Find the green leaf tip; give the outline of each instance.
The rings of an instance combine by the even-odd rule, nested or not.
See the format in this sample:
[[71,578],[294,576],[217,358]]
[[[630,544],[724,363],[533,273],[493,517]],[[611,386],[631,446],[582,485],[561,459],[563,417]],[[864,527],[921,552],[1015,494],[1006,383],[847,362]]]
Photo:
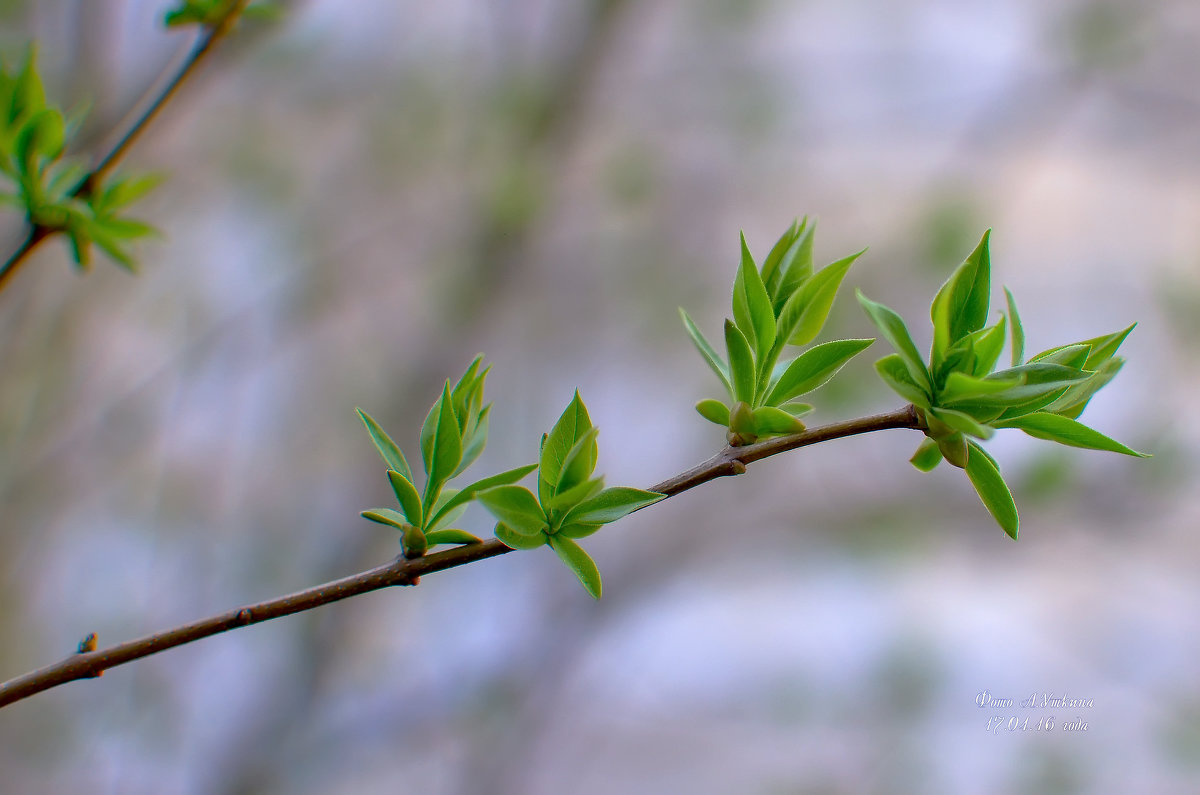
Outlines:
[[733,399],[733,390],[730,379],[729,368],[716,350],[700,331],[686,311],[682,307],[678,310],[686,330],[694,345],[721,382],[730,398]]
[[399,473],[411,483],[412,479],[412,474],[407,461],[398,446],[375,420],[361,408],[355,409],[367,430],[372,442],[383,459],[388,468]]
[[575,573],[580,583],[594,599],[600,599],[602,594],[602,580],[596,564],[581,546],[571,539],[561,536],[550,536],[549,545],[568,568]]
[[1113,452],[1140,458],[1149,458],[1149,454],[1136,451],[1085,425],[1071,418],[1046,412],[1035,412],[1020,417],[997,423],[998,428],[1017,428],[1036,438],[1052,441],[1069,446]]
[[741,260],[734,283],[732,304],[735,322],[745,336],[757,359],[765,358],[776,341],[776,322],[770,298],[747,244],[744,232],[741,236]]
[[1017,510],[1010,491],[1003,479],[995,462],[983,449],[973,442],[967,442],[969,452],[966,467],[968,477],[984,505],[1004,531],[1014,540],[1018,538],[1019,522]]
[[614,522],[635,511],[664,499],[666,495],[628,487],[614,487],[602,491],[597,495],[574,506],[562,519],[563,524],[573,522],[587,524],[606,524]]
[[931,381],[929,373],[905,323],[895,311],[883,304],[872,301],[860,290],[856,290],[856,297],[868,316],[895,350],[897,355],[907,371],[909,378],[922,392],[927,393],[931,390]]
[[931,304],[930,313],[934,334],[930,360],[931,370],[936,370],[940,365],[948,349],[957,341],[970,334],[983,328],[986,323],[990,302],[990,256],[988,244],[992,230],[988,229],[975,249],[955,270],[939,290]]

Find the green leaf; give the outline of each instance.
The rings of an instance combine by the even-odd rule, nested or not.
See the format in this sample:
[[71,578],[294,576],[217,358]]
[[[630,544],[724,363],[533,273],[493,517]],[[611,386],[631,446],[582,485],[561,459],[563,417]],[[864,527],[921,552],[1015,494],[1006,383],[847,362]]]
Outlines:
[[469,365],[451,391],[452,404],[460,423],[460,428],[464,429],[469,406],[475,394],[482,392],[483,381],[487,373],[487,369],[481,374],[477,372],[483,358],[483,354],[478,354]]
[[770,296],[774,299],[782,276],[780,265],[785,255],[797,239],[798,221],[794,219],[790,226],[776,242],[763,263],[761,270],[761,278]]
[[1146,454],[1138,452],[1073,419],[1061,415],[1044,412],[1037,412],[996,424],[1001,428],[1017,428],[1036,438],[1048,440],[1075,447],[1115,452],[1136,457],[1150,457]]
[[410,523],[419,526],[423,526],[423,519],[424,513],[421,501],[414,485],[402,473],[389,469],[387,474],[389,481],[405,515]]
[[706,399],[697,403],[695,407],[698,413],[707,420],[721,426],[729,426],[730,416],[729,408],[723,403],[714,399]]
[[779,319],[779,337],[784,338],[792,345],[807,345],[819,334],[825,323],[839,288],[849,268],[858,257],[865,253],[865,249],[825,267],[806,280],[788,300],[781,311]]
[[128,252],[97,223],[88,224],[88,235],[93,243],[102,250],[116,263],[131,272],[136,272],[136,263]]
[[15,122],[42,109],[46,106],[45,94],[41,79],[36,69],[36,48],[30,45],[22,70],[18,74],[13,85],[9,115],[10,122]]
[[695,346],[713,371],[721,381],[731,399],[734,397],[729,375],[728,367],[716,351],[695,325],[686,311],[680,307],[679,311],[685,327]]
[[365,510],[361,515],[369,520],[388,525],[401,531],[401,544],[405,557],[410,559],[423,556],[428,546],[424,533],[417,527],[404,521],[402,515],[391,509],[384,509]]
[[937,441],[931,438],[925,438],[910,459],[910,463],[917,469],[923,472],[929,472],[939,464],[943,458]]
[[555,535],[572,539],[577,539],[587,537],[595,533],[602,525],[598,523],[592,524],[573,523],[565,525],[559,529]]
[[458,495],[458,489],[443,489],[437,501],[433,503],[433,507],[427,510],[425,524],[420,527],[426,534],[439,531],[448,525],[454,524],[467,510],[467,502],[457,502],[449,508],[444,510],[445,506]]
[[28,173],[33,174],[37,158],[56,159],[62,154],[65,134],[64,122],[60,112],[52,108],[44,108],[34,113],[22,126],[16,137],[14,144],[14,152]]
[[966,436],[960,432],[956,432],[950,435],[933,438],[940,455],[950,464],[961,469],[965,469],[969,455]]
[[470,502],[478,493],[498,486],[514,484],[537,468],[536,463],[519,467],[484,478],[469,485],[459,490],[438,507],[431,515],[429,525],[433,528],[448,519],[448,513],[453,510]]
[[412,474],[408,464],[401,450],[374,419],[360,408],[356,409],[370,436],[374,445],[389,469],[396,471],[412,483]]
[[580,483],[553,496],[548,502],[543,504],[544,510],[548,512],[559,512],[566,511],[583,501],[593,497],[603,489],[604,477],[598,477]]
[[941,287],[931,305],[931,317],[934,329],[931,363],[935,368],[940,364],[948,348],[955,342],[970,333],[983,328],[986,323],[990,298],[990,259],[988,245],[991,229],[985,232],[976,248]]
[[490,422],[489,418],[491,403],[478,413],[469,441],[464,439],[465,445],[461,461],[452,475],[456,476],[464,471],[476,460],[485,448],[489,431]]
[[753,402],[756,385],[756,375],[752,352],[748,342],[735,323],[727,319],[724,326],[725,340],[729,356],[731,377],[734,398],[749,404]]
[[464,530],[458,529],[442,529],[426,533],[426,539],[428,546],[432,547],[440,544],[452,544],[465,545],[483,543],[480,538]]
[[148,224],[134,219],[105,217],[96,221],[104,230],[107,234],[118,240],[127,240],[150,236],[156,236],[160,233],[156,228]]
[[[1111,359],[1124,340],[1136,325],[1136,323],[1115,333],[1049,349],[1034,356],[1030,361],[1046,361],[1076,366],[1088,370],[1096,370],[1105,362]],[[1087,353],[1078,365],[1072,364],[1081,348]]]
[[870,300],[859,290],[857,294],[858,300],[872,321],[897,352],[904,363],[912,380],[928,395],[931,388],[930,375],[914,343],[908,330],[900,316],[887,306]]
[[462,452],[460,431],[453,407],[448,382],[444,386],[437,426],[429,448],[426,461],[428,476],[425,492],[425,503],[427,507],[432,505],[441,487],[451,476],[462,459]]
[[806,427],[804,423],[783,409],[772,406],[763,406],[753,410],[752,414],[754,435],[758,436],[794,434],[804,431]]
[[1088,373],[1056,364],[1033,362],[999,371],[988,376],[985,380],[1008,381],[1020,376],[1024,382],[995,393],[975,397],[941,401],[946,405],[975,415],[981,410],[1019,406],[1050,395],[1088,377]]
[[766,404],[777,406],[819,388],[832,378],[849,360],[872,344],[875,339],[847,339],[827,342],[813,347],[798,356],[783,372],[766,398]]
[[992,428],[978,421],[966,413],[936,406],[930,409],[932,416],[959,432],[983,439],[990,439],[995,432]]
[[1030,363],[1037,362],[1052,364],[1059,364],[1074,369],[1082,369],[1089,356],[1091,348],[1088,344],[1082,343],[1063,346],[1040,353],[1030,359]]
[[992,326],[972,332],[954,343],[947,349],[940,364],[933,373],[937,386],[944,386],[946,376],[951,372],[957,371],[978,377],[986,376],[994,367],[1004,346],[1006,326],[1006,320],[1002,314],[1000,321]]
[[[441,396],[434,402],[423,423],[419,438],[419,443],[424,467],[427,475],[431,470],[435,439],[439,427],[443,404]],[[447,380],[444,387],[449,385]]]
[[361,512],[361,516],[369,520],[396,528],[402,531],[410,525],[406,518],[402,513],[389,508],[379,508]]
[[494,530],[495,537],[510,548],[521,550],[527,550],[539,548],[547,543],[548,537],[541,531],[529,534],[519,533],[503,523],[498,523]]
[[100,198],[99,205],[106,210],[110,211],[125,207],[140,199],[160,185],[165,180],[165,176],[161,174],[149,174],[136,177],[110,180],[107,186],[97,194]]
[[68,239],[73,258],[77,265],[82,269],[86,270],[90,265],[91,260],[90,251],[91,240],[84,231],[76,227],[72,227],[67,230]]
[[930,400],[926,388],[918,384],[913,378],[906,364],[899,354],[892,353],[878,360],[875,364],[875,368],[881,379],[901,397],[919,407],[926,409],[930,407]]
[[775,341],[776,334],[775,319],[770,299],[748,247],[743,233],[741,237],[741,262],[735,279],[733,297],[733,311],[735,320],[760,360],[766,357]]
[[1019,521],[1017,510],[1010,491],[1004,481],[995,463],[979,446],[972,442],[968,442],[969,451],[966,472],[986,508],[1010,537],[1016,540],[1018,535]]
[[[777,290],[773,294],[773,307],[777,316],[781,315],[783,308],[801,286],[813,276],[813,249],[816,221],[810,221],[806,218],[798,230],[794,241],[785,254],[779,265],[780,279]],[[786,339],[786,335],[777,335]]]
[[1004,287],[1011,328],[1011,362],[1014,367],[1023,364],[1024,342],[1024,334],[1021,320],[1016,305],[1015,299],[1009,289]]
[[285,12],[283,8],[275,3],[263,1],[246,6],[242,12],[242,18],[246,20],[253,20],[265,22],[276,22],[282,20],[285,16]]
[[955,400],[968,400],[1005,391],[1024,382],[1024,376],[1019,375],[1008,378],[982,378],[955,371],[946,376],[945,385],[939,392],[939,402],[948,403]]
[[185,6],[184,8],[168,11],[164,17],[164,25],[169,28],[183,26],[191,24],[204,24],[206,17],[202,11],[190,6]]
[[60,161],[51,165],[46,169],[44,191],[47,201],[60,204],[68,202],[71,198],[71,193],[86,175],[86,168],[80,163],[72,161]]
[[615,487],[604,490],[594,497],[578,504],[563,517],[563,524],[574,523],[590,524],[595,523],[605,524],[613,522],[636,510],[664,499],[666,495],[627,487]]
[[791,402],[783,404],[779,407],[794,417],[802,417],[812,412],[814,408],[811,404],[800,402]]
[[547,525],[547,519],[538,501],[528,489],[513,485],[502,485],[478,493],[478,501],[496,518],[515,532],[526,535],[542,532]]
[[598,429],[593,427],[575,442],[564,461],[558,481],[553,491],[556,495],[572,488],[586,481],[594,471],[598,455],[598,446],[596,440]]
[[555,487],[559,481],[566,458],[579,440],[585,437],[592,428],[592,422],[577,389],[572,399],[544,441],[541,451],[539,465],[538,492],[541,502],[546,504],[553,495]]
[[1084,341],[1080,344],[1088,344],[1091,348],[1091,353],[1082,368],[1089,370],[1096,370],[1105,362],[1111,359],[1125,339],[1138,324],[1134,323],[1121,331]]
[[602,588],[602,581],[596,564],[580,546],[569,538],[558,536],[549,536],[548,541],[558,556],[576,575],[580,582],[591,596],[596,599],[601,598]]
[[1059,396],[1040,409],[1049,413],[1061,414],[1068,417],[1077,418],[1097,391],[1111,381],[1123,366],[1124,360],[1118,356],[1105,361],[1099,365],[1098,369],[1084,380],[1069,387]]

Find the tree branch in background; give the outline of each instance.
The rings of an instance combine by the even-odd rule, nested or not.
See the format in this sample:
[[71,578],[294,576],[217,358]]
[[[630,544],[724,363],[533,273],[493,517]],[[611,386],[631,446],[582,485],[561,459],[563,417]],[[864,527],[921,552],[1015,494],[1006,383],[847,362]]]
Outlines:
[[[390,563],[285,596],[235,609],[196,622],[97,651],[79,652],[57,663],[0,684],[0,708],[75,679],[100,677],[105,670],[216,634],[308,610],[357,595],[396,585],[416,585],[422,575],[461,566],[514,551],[494,538],[481,543],[460,546],[428,556],[411,559],[399,557]],[[745,473],[747,464],[788,451],[826,441],[887,429],[923,429],[922,421],[911,404],[899,410],[828,425],[742,447],[726,447],[709,460],[648,489],[670,497],[720,477]]]
[[[141,135],[163,107],[177,92],[181,86],[195,71],[220,40],[227,35],[249,0],[236,0],[218,21],[205,27],[181,65],[161,86],[153,88],[146,98],[140,103],[143,107],[140,111],[135,109],[135,114],[127,129],[97,157],[90,169],[77,183],[69,195],[74,198],[85,198],[94,192],[102,179],[117,163]],[[4,288],[20,266],[43,240],[57,231],[32,222],[24,240],[0,267],[0,291]]]

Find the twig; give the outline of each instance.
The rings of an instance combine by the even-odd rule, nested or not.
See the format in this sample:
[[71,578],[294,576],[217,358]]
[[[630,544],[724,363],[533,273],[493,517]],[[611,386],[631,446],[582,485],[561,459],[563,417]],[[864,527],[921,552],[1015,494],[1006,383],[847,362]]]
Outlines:
[[[125,132],[95,160],[95,164],[79,181],[71,192],[71,197],[85,197],[93,191],[103,176],[107,174],[125,154],[163,107],[177,92],[180,87],[221,39],[226,36],[248,0],[237,0],[219,22],[205,28],[179,68],[162,87],[153,92],[149,101],[143,100],[144,108],[133,120]],[[6,286],[7,281],[40,243],[55,231],[33,223],[25,239],[0,268],[0,291]]]
[[[412,560],[399,557],[389,563],[350,576],[278,598],[242,607],[185,625],[97,651],[74,654],[61,661],[0,684],[0,708],[69,681],[100,676],[105,670],[219,633],[308,610],[357,595],[392,586],[417,584],[420,576],[469,564],[514,551],[494,538],[481,543],[461,546]],[[911,404],[900,410],[832,424],[742,447],[727,447],[702,464],[649,488],[670,497],[717,478],[745,473],[747,464],[781,453],[825,441],[881,430],[900,428],[920,429],[921,421]]]
[[29,227],[24,239],[0,268],[0,290],[6,285],[7,280],[27,257],[50,233],[46,228],[34,225]]

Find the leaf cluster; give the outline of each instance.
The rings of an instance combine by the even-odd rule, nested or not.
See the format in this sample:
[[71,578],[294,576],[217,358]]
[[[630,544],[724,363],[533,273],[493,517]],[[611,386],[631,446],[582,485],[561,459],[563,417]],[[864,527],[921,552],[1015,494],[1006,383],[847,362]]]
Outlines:
[[490,367],[480,370],[483,355],[476,357],[453,388],[446,380],[441,395],[428,413],[420,434],[420,450],[425,473],[424,490],[417,490],[412,471],[402,451],[375,420],[360,408],[358,412],[375,446],[388,468],[387,475],[401,509],[379,508],[361,512],[365,518],[400,530],[402,548],[407,558],[422,557],[429,547],[439,544],[468,544],[481,542],[477,536],[451,526],[462,515],[470,501],[486,489],[517,482],[537,466],[523,466],[476,481],[460,489],[446,487],[448,481],[460,474],[476,460],[485,448],[491,404],[483,404],[484,383]]
[[67,146],[82,121],[82,113],[67,119],[61,109],[47,102],[44,87],[36,67],[36,55],[32,46],[21,69],[14,73],[0,62],[0,172],[13,183],[13,190],[0,192],[0,202],[23,210],[31,226],[41,234],[63,233],[68,237],[75,262],[84,269],[90,265],[93,244],[127,270],[136,267],[128,246],[130,241],[156,233],[149,224],[123,216],[124,209],[158,185],[158,177],[109,178],[105,184],[93,184],[85,166],[77,159],[66,156]]
[[589,594],[596,598],[601,597],[602,585],[598,567],[577,541],[594,533],[602,526],[664,498],[663,494],[625,487],[605,488],[603,476],[593,476],[598,456],[597,429],[592,424],[585,405],[577,392],[549,433],[542,436],[538,467],[537,494],[522,486],[501,484],[480,493],[479,500],[498,521],[494,533],[500,541],[515,549],[535,549],[547,544],[576,575]]
[[777,241],[759,269],[742,234],[741,261],[733,284],[732,317],[724,322],[725,359],[711,345],[684,309],[679,309],[683,323],[694,344],[726,390],[728,402],[712,399],[701,400],[695,407],[704,418],[727,428],[727,440],[733,446],[746,445],[766,437],[802,432],[806,425],[799,419],[812,410],[812,406],[797,399],[825,384],[854,356],[870,345],[874,339],[841,339],[817,345],[792,358],[780,360],[786,346],[806,346],[821,333],[838,290],[850,266],[863,252],[855,253],[814,272],[813,239],[816,225],[806,218],[792,224]]
[[[928,362],[920,354],[904,322],[895,311],[858,293],[859,303],[895,350],[875,363],[882,381],[915,406],[926,426],[926,437],[910,461],[920,470],[929,471],[943,459],[965,471],[986,507],[1009,536],[1017,538],[1018,518],[1013,498],[994,460],[977,442],[991,438],[996,429],[1017,428],[1032,436],[1072,446],[1143,456],[1076,420],[1094,394],[1115,376],[1124,363],[1115,353],[1134,326],[1106,335],[1052,348],[1024,360],[1024,331],[1012,293],[1005,289],[1008,312],[988,326],[991,280],[988,230],[975,249],[940,288],[931,305],[933,336]],[[996,368],[1006,341],[1010,342],[1011,364],[1001,370]]]

